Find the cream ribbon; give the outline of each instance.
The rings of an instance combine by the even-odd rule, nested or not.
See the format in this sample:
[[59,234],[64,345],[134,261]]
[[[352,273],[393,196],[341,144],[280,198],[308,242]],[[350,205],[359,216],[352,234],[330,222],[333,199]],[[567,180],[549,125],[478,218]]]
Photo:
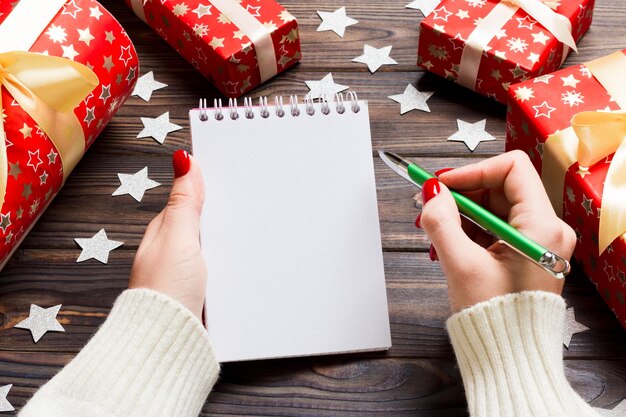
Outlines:
[[[613,158],[608,171],[603,190],[598,243],[599,254],[603,253],[613,240],[626,232],[626,112],[581,112],[572,119],[572,126],[549,137],[544,145],[542,168],[542,180],[556,213],[562,216],[565,179],[566,173],[572,165],[578,163],[583,172],[589,167],[613,154]],[[621,77],[626,71],[626,57],[622,52],[618,52],[585,65],[619,105],[626,110],[626,88],[620,87]]]
[[[571,32],[571,23],[566,17],[555,12],[540,0],[501,0],[481,22],[468,37],[465,43],[459,67],[458,83],[470,89],[474,89],[477,79],[482,53],[499,31],[514,15],[520,8],[542,25],[558,40],[564,44],[564,48],[570,47],[577,52],[576,44]],[[567,54],[567,49],[564,49],[564,59]]]
[[[271,36],[271,32],[257,19],[235,0],[208,0],[211,4],[230,20],[234,24],[249,38],[254,46],[258,63],[261,82],[264,82],[275,76],[278,72],[277,60],[273,41]],[[144,21],[146,21],[144,8],[145,0],[131,0],[131,6],[135,13]]]

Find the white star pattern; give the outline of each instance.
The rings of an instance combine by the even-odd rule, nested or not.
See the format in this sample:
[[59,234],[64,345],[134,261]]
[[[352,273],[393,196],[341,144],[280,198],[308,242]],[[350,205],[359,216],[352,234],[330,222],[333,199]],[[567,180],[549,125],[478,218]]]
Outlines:
[[546,74],[535,78],[533,79],[533,83],[543,83],[547,85],[549,84],[550,80],[554,75],[550,74]]
[[457,119],[458,130],[459,131],[447,138],[448,141],[453,141],[464,142],[469,149],[473,152],[481,141],[494,141],[497,139],[485,130],[486,126],[486,119],[473,123],[469,123],[459,119]]
[[475,7],[481,8],[486,4],[486,0],[466,0],[466,1],[470,7],[472,7],[477,8]]
[[65,28],[53,24],[52,23],[46,32],[46,34],[50,39],[50,40],[56,43],[62,43],[66,41],[67,35]]
[[459,9],[455,16],[456,16],[461,20],[465,20],[463,19],[469,18],[469,14],[468,11],[460,9]]
[[551,113],[557,109],[548,105],[547,101],[545,101],[539,105],[531,107],[535,110],[535,118],[542,117],[550,118],[551,117]]
[[428,16],[439,4],[442,0],[415,0],[405,6],[407,8],[420,10],[424,16]]
[[317,31],[334,31],[338,36],[343,37],[347,26],[350,26],[358,23],[358,21],[347,16],[345,7],[342,7],[332,12],[317,11],[317,13],[322,20],[322,23],[318,26]]
[[535,53],[531,52],[527,58],[528,58],[528,60],[534,64],[538,62],[540,57],[540,55]]
[[572,90],[573,91],[568,91],[564,93],[562,93],[562,100],[563,102],[571,107],[577,106],[580,104],[584,103],[584,96],[579,92],[574,91]]
[[507,45],[511,51],[523,53],[527,49],[528,45],[522,38],[512,38],[507,41]]
[[76,243],[80,246],[82,250],[76,262],[82,262],[89,259],[95,259],[105,264],[108,262],[109,252],[124,244],[121,242],[108,239],[105,230],[102,229],[90,238],[75,238]]
[[453,14],[453,13],[449,11],[444,7],[446,6],[443,6],[433,11],[433,19],[436,20],[442,20],[447,22],[449,17]]
[[534,25],[536,24],[536,21],[529,16],[528,15],[522,18],[515,18],[518,22],[518,28],[527,28],[532,30]]
[[574,88],[576,88],[577,85],[580,81],[575,78],[572,74],[571,74],[566,77],[561,77],[562,82],[564,87],[567,86]]
[[29,317],[14,326],[17,328],[30,330],[32,336],[35,343],[37,343],[48,331],[61,332],[65,331],[56,318],[56,317],[62,306],[61,304],[47,308],[42,308],[34,304],[31,304]]
[[62,56],[69,59],[74,60],[76,59],[74,58],[80,54],[75,50],[73,45],[71,44],[67,46],[63,45],[61,47],[63,51],[63,52]]
[[546,45],[546,40],[547,42],[550,38],[551,37],[546,36],[544,32],[543,31],[539,31],[539,32],[531,34],[533,38],[533,43],[541,43],[542,45]]
[[520,101],[522,102],[527,101],[533,98],[534,98],[534,93],[533,89],[525,86],[521,86],[515,90],[515,98]]
[[367,65],[369,70],[373,73],[377,71],[381,66],[386,65],[390,65],[397,64],[397,62],[389,56],[391,52],[392,46],[388,46],[380,48],[376,48],[366,44],[364,46],[364,54],[360,56],[353,59],[352,62],[362,63]]
[[335,93],[338,93],[345,90],[349,88],[348,86],[335,83],[332,76],[332,73],[328,73],[328,74],[318,81],[312,80],[304,82],[310,90],[307,96],[314,98],[318,98],[325,95],[327,97],[334,97]]
[[212,5],[208,4],[198,4],[197,8],[192,12],[196,14],[198,18],[200,18],[206,15],[212,15],[211,11]]
[[29,157],[29,159],[27,165],[28,166],[32,167],[36,172],[38,168],[42,163],[43,163],[39,155],[39,149],[38,149],[34,152],[28,151]]

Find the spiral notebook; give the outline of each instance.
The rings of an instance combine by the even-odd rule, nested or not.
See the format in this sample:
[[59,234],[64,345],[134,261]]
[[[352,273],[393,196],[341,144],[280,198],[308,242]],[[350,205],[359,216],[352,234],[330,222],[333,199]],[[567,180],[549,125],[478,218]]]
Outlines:
[[190,113],[193,153],[204,174],[206,194],[201,223],[201,245],[208,268],[205,314],[207,329],[220,362],[300,356],[388,349],[391,345],[367,103],[352,95],[343,100],[340,95],[333,101],[299,103],[294,96],[288,103],[278,99],[269,106],[264,98],[257,107],[247,98],[240,108],[231,100],[230,106],[194,109]]

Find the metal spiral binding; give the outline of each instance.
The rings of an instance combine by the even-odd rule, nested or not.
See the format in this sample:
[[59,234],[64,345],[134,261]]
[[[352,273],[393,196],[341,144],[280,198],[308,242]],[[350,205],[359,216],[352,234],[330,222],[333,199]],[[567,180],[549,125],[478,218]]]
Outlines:
[[[327,115],[331,113],[332,109],[338,114],[344,114],[347,109],[346,102],[350,103],[349,109],[354,113],[358,113],[360,110],[357,93],[353,91],[348,91],[345,95],[341,93],[335,93],[332,99],[325,95],[315,98],[309,95],[303,98],[304,113],[312,117],[316,112],[316,98],[320,105],[318,108],[323,115]],[[239,111],[242,110],[242,115],[247,119],[253,119],[257,116],[264,118],[268,118],[272,115],[268,106],[268,97],[260,97],[258,101],[258,106],[254,106],[252,98],[245,97],[242,108],[238,106],[238,102],[236,98],[230,98],[228,102],[228,117],[232,120],[238,120],[240,115]],[[289,112],[293,118],[301,115],[300,103],[297,95],[290,95],[288,107],[286,107],[283,96],[274,96],[274,112],[276,117],[282,118]],[[224,106],[221,99],[214,99],[212,117],[219,122],[225,118]],[[200,99],[199,104],[199,117],[202,122],[210,120],[209,109],[206,99]]]

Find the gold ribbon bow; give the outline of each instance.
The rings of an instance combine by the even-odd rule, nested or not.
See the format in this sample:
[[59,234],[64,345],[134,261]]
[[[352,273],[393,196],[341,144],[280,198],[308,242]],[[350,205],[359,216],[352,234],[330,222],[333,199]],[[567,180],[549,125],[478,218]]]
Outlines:
[[[540,0],[502,0],[496,5],[467,38],[459,66],[458,83],[470,89],[474,89],[476,82],[483,51],[502,28],[515,14],[520,8],[547,29],[557,40],[577,52],[576,44],[571,32],[571,22],[564,16],[557,13]],[[568,54],[564,51],[564,58]]]
[[548,149],[544,149],[544,158],[542,172],[543,181],[554,205],[562,210],[564,175],[572,164],[578,163],[583,175],[589,167],[613,154],[614,155],[607,174],[602,195],[602,205],[600,211],[600,221],[598,245],[600,255],[617,238],[626,232],[626,112],[582,112],[573,117],[571,127],[550,137],[546,143]]
[[[98,76],[85,65],[63,58],[28,52],[0,52],[0,84],[5,87],[19,105],[39,126],[48,136],[58,151],[63,166],[63,183],[79,161],[85,151],[85,139],[81,124],[73,112],[74,108],[99,84]],[[3,120],[0,118],[0,208],[4,201],[8,176],[6,169],[7,165],[6,136]],[[0,112],[3,109],[0,95]]]

